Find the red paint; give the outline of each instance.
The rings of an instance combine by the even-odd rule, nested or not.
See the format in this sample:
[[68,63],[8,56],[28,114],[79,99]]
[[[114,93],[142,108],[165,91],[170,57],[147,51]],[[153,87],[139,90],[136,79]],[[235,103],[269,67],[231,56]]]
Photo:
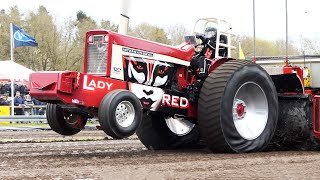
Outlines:
[[252,62],[256,64],[256,57],[254,56],[252,60]]
[[[141,39],[115,33],[110,31],[102,30],[94,30],[86,33],[84,51],[84,73],[72,72],[39,72],[33,73],[30,77],[30,94],[34,97],[46,101],[54,101],[82,106],[98,108],[101,101],[106,94],[117,89],[128,89],[127,82],[109,78],[111,71],[112,49],[112,44],[115,44],[148,52],[160,54],[180,59],[186,61],[190,61],[194,54],[194,48],[190,45],[187,44],[179,47],[174,47]],[[100,35],[109,36],[108,49],[106,73],[95,75],[86,75],[87,71],[88,45],[87,38],[94,35]],[[163,97],[162,103],[169,107],[187,109],[187,116],[194,118],[197,118],[197,104],[189,102],[187,98],[176,96],[164,96]],[[196,78],[188,73],[188,67],[182,65],[178,65],[176,75],[178,79],[178,86],[181,91],[186,89],[188,85],[194,83]],[[211,65],[210,69],[211,71],[229,59],[223,59],[221,60],[215,60]],[[153,63],[149,63],[150,69],[152,69]],[[125,59],[122,57],[123,64],[125,66]],[[148,79],[151,79],[151,75],[149,75]]]
[[[30,85],[31,83],[30,91],[30,95],[40,100],[54,100],[61,101],[67,104],[73,104],[90,107],[94,107],[98,108],[101,101],[106,94],[114,90],[119,89],[127,89],[126,83],[125,81],[115,80],[110,78],[102,77],[94,75],[86,75],[82,73],[79,74],[79,82],[80,88],[73,86],[69,86],[69,81],[61,81],[61,77],[64,77],[66,73],[71,77],[77,78],[78,72],[35,72],[30,75]],[[66,85],[73,88],[71,90],[68,88],[68,93],[64,92],[65,89],[58,88]],[[71,100],[78,100],[80,103],[75,103]],[[84,82],[85,76],[87,81],[88,82]],[[32,86],[32,84],[37,84],[37,86]],[[41,88],[38,87],[45,87]]]
[[293,72],[293,68],[291,67],[283,67],[283,73],[286,74],[292,74]]
[[244,116],[245,110],[245,108],[243,104],[241,103],[239,103],[236,108],[237,116],[240,117]]
[[149,74],[148,81],[151,81],[152,80],[153,70],[153,61],[149,60]]
[[296,95],[300,93],[294,92],[282,92],[284,93],[280,93],[283,94],[292,95]]
[[178,81],[179,90],[182,90],[188,87],[186,86],[191,83],[188,80],[188,74],[186,73],[187,71],[186,67],[187,69],[188,67],[183,66],[179,66],[177,71]]
[[[194,49],[191,45],[186,48],[186,46],[180,46],[185,48],[184,49],[167,45],[149,41],[147,40],[141,39],[134,37],[129,36],[116,33],[109,31],[105,31],[110,34],[109,35],[109,45],[111,41],[114,45],[115,44],[128,47],[146,51],[153,53],[161,54],[177,58],[182,60],[189,61],[191,60],[194,54]],[[113,51],[108,51],[111,52]]]
[[[85,37],[86,39],[85,38],[84,55],[84,71],[82,72],[87,73],[87,61],[86,61],[88,56],[87,51],[88,53],[88,45],[87,47],[88,42],[87,41],[89,36],[94,35],[108,35],[109,33],[108,31],[104,30],[96,30],[92,31],[89,31],[87,32]],[[111,53],[108,53],[107,62],[108,60],[107,67],[111,67]],[[110,43],[110,38],[109,36],[108,51],[108,52],[112,52],[111,46]],[[110,69],[107,68],[107,73],[106,71],[107,76],[110,76]],[[103,75],[105,75],[104,73]]]
[[284,67],[283,68],[283,73],[285,74],[289,74],[296,73],[301,81],[303,86],[304,86],[303,72],[303,68],[295,66],[296,67],[286,66]]
[[[320,138],[320,128],[316,129],[316,124],[320,127],[320,96],[317,95],[313,97],[313,113],[312,111],[313,115],[313,128],[314,134],[316,138]],[[316,109],[316,104],[318,104],[318,109]],[[317,113],[318,111],[318,117],[317,115],[316,111]]]
[[218,67],[224,63],[230,60],[232,60],[232,58],[223,58],[221,59],[212,59],[212,61],[210,67],[208,71],[209,74]]
[[103,76],[105,75],[109,77],[111,72],[110,68],[107,67],[111,67],[112,51],[112,44],[115,44],[128,47],[146,51],[153,53],[161,54],[177,58],[181,60],[187,61],[191,60],[194,54],[194,48],[190,45],[186,44],[180,48],[167,45],[149,41],[129,36],[116,33],[111,31],[103,30],[91,30],[93,31],[88,31],[86,34],[86,42],[84,50],[84,73],[87,73],[87,53],[88,49],[87,42],[88,37],[92,35],[108,35],[109,37],[108,50],[107,62],[106,67],[106,74],[100,74]]
[[213,50],[209,49],[208,47],[205,54],[205,56],[207,59],[211,59],[211,56],[213,52]]
[[286,55],[285,62],[285,67],[289,67],[289,61],[287,56]]
[[191,118],[197,119],[198,115],[197,117],[198,108],[197,103],[189,103],[189,105],[187,109],[187,116]]
[[317,93],[317,91],[308,89],[306,89],[305,92],[305,94],[314,95],[318,94]]

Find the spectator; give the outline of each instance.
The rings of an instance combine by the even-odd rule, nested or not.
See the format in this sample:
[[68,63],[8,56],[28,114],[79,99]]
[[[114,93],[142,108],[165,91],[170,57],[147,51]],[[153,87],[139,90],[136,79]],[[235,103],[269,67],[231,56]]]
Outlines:
[[32,113],[31,114],[33,107],[34,109],[34,104],[30,95],[28,94],[23,97],[25,97],[24,102],[25,105],[31,108],[25,109],[25,115],[31,115]]
[[5,94],[5,84],[4,86],[3,82],[0,82],[0,94]]
[[32,107],[33,103],[31,96],[28,94],[23,97],[25,97],[24,102],[26,105],[31,105]]
[[11,85],[9,84],[5,84],[3,88],[4,88],[4,92],[9,94],[10,98],[11,96]]
[[28,94],[27,87],[23,84],[19,84],[18,88],[18,92],[19,90],[21,94]]
[[[35,106],[38,106],[43,105],[41,104],[43,103],[38,100],[34,98],[32,98],[32,101]],[[35,107],[34,109],[33,107],[33,111],[34,115],[39,115],[39,107]]]
[[8,100],[8,95],[6,93],[4,96],[5,101],[4,104],[6,106],[10,105],[11,101]]
[[15,115],[24,115],[24,105],[25,107],[24,103],[24,99],[21,97],[20,92],[21,91],[17,91],[16,94],[16,96],[14,98],[14,104],[15,106],[19,106],[19,108],[15,108]]
[[[22,93],[22,95],[23,95],[23,92],[22,92],[19,90],[19,87],[18,84],[14,83],[13,87],[14,87],[14,94],[16,94],[17,91],[19,91],[21,96],[21,93]],[[11,90],[11,84],[10,84],[10,90]],[[23,97],[23,96],[22,97]]]
[[0,96],[0,104],[1,106],[5,105],[5,100],[6,102],[5,96],[1,95]]

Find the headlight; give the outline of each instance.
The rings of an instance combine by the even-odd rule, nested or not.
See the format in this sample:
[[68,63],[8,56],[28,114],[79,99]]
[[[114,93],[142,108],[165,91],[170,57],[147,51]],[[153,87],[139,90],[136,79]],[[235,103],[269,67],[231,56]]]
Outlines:
[[88,36],[87,43],[93,43],[94,39],[93,40],[93,35],[89,35],[91,36]]
[[102,42],[104,43],[108,43],[109,37],[108,35],[105,35],[103,38]]

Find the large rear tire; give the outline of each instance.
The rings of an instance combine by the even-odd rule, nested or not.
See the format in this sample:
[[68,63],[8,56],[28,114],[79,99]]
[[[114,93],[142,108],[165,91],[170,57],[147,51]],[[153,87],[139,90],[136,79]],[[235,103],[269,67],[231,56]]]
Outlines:
[[237,61],[233,60],[223,64],[212,72],[210,74],[205,81],[201,90],[198,106],[198,116],[200,132],[208,147],[214,152],[253,152],[263,150],[268,144],[273,136],[276,127],[278,115],[278,104],[277,93],[272,80],[266,71],[259,66],[248,61]]
[[46,115],[48,123],[52,130],[62,135],[73,135],[79,133],[84,127],[86,123],[88,118],[81,114],[75,113],[73,113],[67,109],[62,109],[59,105],[55,104],[47,104],[46,113]]
[[[150,150],[166,150],[170,149],[189,148],[196,148],[200,146],[198,143],[199,141],[199,133],[198,126],[194,124],[187,124],[190,128],[186,127],[182,128],[177,128],[179,132],[174,133],[174,128],[171,127],[172,130],[170,130],[169,126],[176,122],[174,119],[167,119],[170,117],[165,117],[158,114],[148,114],[146,111],[143,116],[142,122],[139,128],[136,133],[141,142],[145,145],[144,146]],[[185,121],[187,120],[183,120],[177,123],[191,123]]]

